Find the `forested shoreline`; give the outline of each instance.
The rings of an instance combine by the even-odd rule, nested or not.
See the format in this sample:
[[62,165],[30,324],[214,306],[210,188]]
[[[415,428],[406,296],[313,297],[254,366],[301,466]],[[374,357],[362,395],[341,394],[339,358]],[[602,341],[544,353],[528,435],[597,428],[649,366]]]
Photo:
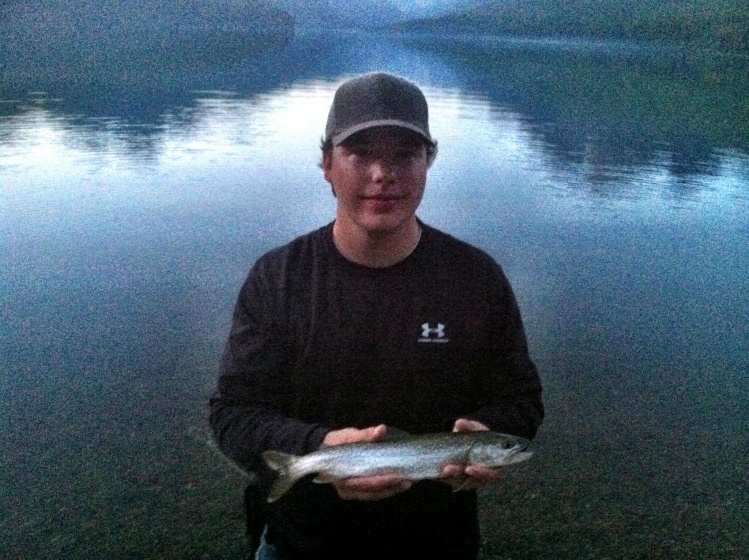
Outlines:
[[230,2],[208,2],[201,0],[170,0],[157,5],[147,0],[111,0],[104,2],[89,0],[51,0],[47,2],[4,2],[0,1],[0,87],[12,90],[33,87],[28,85],[39,81],[86,88],[93,83],[100,87],[104,83],[118,87],[126,83],[129,90],[139,84],[145,88],[157,83],[179,81],[179,76],[187,70],[191,72],[211,66],[227,66],[284,47],[294,38],[294,21],[291,15],[265,0],[248,0],[241,4]]
[[400,24],[398,29],[435,32],[475,32],[513,35],[531,37],[572,37],[606,39],[641,40],[655,42],[672,42],[749,55],[749,4],[734,0],[491,0],[477,7],[458,14]]

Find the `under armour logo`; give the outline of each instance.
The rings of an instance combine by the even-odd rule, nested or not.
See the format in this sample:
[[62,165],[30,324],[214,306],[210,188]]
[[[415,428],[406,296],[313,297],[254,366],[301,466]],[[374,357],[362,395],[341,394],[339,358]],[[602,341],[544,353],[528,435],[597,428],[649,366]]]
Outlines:
[[436,327],[431,327],[430,323],[425,323],[421,326],[422,328],[422,337],[429,338],[434,335],[438,338],[445,338],[445,325],[439,322]]
[[445,325],[441,323],[437,323],[434,327],[429,323],[425,323],[421,325],[422,332],[418,342],[448,342],[449,340],[446,336],[445,329]]

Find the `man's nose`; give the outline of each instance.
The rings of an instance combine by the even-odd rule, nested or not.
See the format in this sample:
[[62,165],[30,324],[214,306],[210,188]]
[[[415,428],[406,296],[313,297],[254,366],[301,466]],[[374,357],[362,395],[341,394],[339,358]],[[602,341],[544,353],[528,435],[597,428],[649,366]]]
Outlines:
[[373,180],[378,181],[391,181],[395,178],[396,170],[395,162],[391,158],[383,157],[378,157],[372,161],[370,168]]

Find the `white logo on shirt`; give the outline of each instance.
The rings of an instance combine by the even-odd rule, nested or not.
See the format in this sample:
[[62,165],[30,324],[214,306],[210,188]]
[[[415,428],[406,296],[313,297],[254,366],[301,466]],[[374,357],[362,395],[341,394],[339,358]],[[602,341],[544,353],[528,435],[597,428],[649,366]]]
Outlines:
[[425,343],[444,343],[449,342],[449,338],[447,338],[445,331],[446,326],[442,323],[437,323],[434,327],[429,323],[425,323],[421,325],[421,338],[418,339],[418,342]]

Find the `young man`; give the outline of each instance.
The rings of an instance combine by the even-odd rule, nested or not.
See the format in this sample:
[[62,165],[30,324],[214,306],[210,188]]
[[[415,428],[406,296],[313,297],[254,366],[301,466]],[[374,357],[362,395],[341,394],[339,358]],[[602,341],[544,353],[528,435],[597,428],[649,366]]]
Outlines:
[[[543,418],[540,380],[528,353],[521,317],[510,286],[497,263],[483,252],[422,223],[415,215],[437,147],[429,132],[427,103],[422,92],[407,80],[381,72],[350,79],[338,88],[329,114],[323,146],[323,172],[337,199],[335,221],[266,254],[255,263],[239,295],[217,389],[211,400],[211,425],[223,450],[237,462],[260,475],[261,495],[266,495],[273,478],[259,456],[269,448],[301,456],[325,445],[382,439],[390,426],[414,433],[492,430],[533,438]],[[345,558],[477,558],[479,541],[475,489],[501,478],[501,469],[447,465],[442,480],[412,483],[393,473],[344,480],[330,485],[301,481],[279,501],[264,506],[265,533],[259,556],[282,559]]]

